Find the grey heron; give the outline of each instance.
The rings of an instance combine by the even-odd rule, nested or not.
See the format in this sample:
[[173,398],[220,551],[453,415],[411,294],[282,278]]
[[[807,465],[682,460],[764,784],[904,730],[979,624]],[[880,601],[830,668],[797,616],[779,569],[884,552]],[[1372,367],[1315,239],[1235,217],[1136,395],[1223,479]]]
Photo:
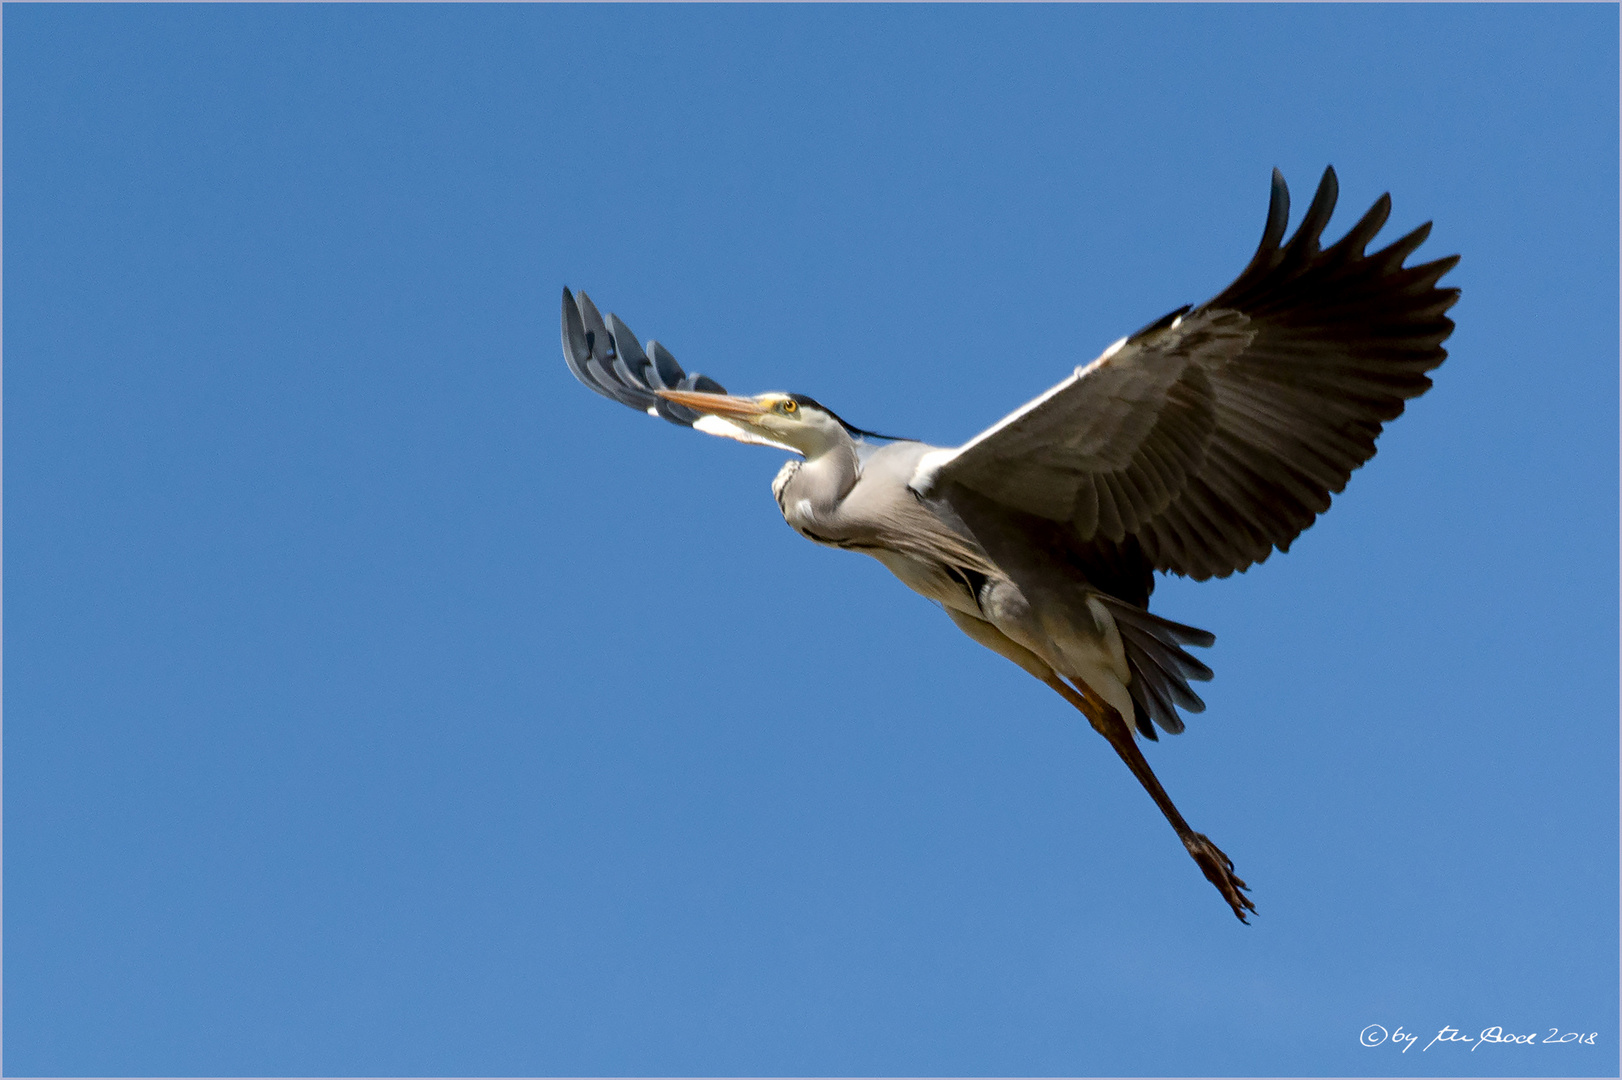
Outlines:
[[1255,908],[1228,855],[1185,822],[1135,742],[1185,730],[1181,715],[1205,709],[1190,683],[1213,675],[1187,648],[1211,646],[1214,635],[1148,611],[1157,571],[1202,580],[1243,571],[1290,546],[1373,453],[1382,428],[1432,384],[1426,375],[1443,361],[1458,289],[1437,287],[1459,256],[1404,266],[1431,231],[1429,222],[1373,253],[1365,251],[1391,213],[1386,194],[1332,246],[1319,245],[1339,194],[1332,167],[1288,242],[1289,190],[1276,169],[1260,248],[1235,280],[1204,305],[1181,307],[1110,346],[1055,386],[958,447],[938,447],[858,429],[809,396],[778,392],[733,397],[714,379],[685,371],[657,340],[643,346],[616,315],[602,316],[586,294],[562,290],[562,341],[565,360],[580,382],[607,397],[679,425],[793,453],[770,487],[791,528],[816,543],[873,555],[912,590],[936,602],[964,633],[1048,685],[1085,716],[1146,788],[1204,874],[1243,923]]

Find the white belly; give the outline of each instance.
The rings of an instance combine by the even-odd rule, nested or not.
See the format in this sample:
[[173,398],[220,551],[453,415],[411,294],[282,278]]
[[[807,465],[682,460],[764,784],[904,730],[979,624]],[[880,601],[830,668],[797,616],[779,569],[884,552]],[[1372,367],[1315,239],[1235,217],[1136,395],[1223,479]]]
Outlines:
[[978,616],[978,608],[961,583],[950,576],[936,563],[924,561],[898,552],[882,550],[867,551],[912,590],[944,606]]

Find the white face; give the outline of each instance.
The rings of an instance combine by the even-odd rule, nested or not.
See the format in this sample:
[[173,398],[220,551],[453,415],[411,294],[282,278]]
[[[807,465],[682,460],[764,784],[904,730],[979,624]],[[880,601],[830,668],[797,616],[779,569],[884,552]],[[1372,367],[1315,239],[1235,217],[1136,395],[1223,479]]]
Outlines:
[[738,422],[713,414],[706,414],[699,417],[692,426],[697,430],[712,435],[726,438],[752,445],[761,445],[796,453],[800,452],[796,447],[767,437]]
[[777,392],[767,393],[748,398],[680,391],[659,391],[661,397],[704,413],[693,426],[700,431],[746,443],[769,446],[813,457],[850,438],[839,423],[820,409],[803,407],[789,395]]

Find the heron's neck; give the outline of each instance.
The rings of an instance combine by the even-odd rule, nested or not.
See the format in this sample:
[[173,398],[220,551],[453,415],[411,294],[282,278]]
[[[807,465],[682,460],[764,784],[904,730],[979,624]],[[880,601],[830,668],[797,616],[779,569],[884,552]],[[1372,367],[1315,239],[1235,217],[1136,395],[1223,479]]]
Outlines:
[[808,456],[798,473],[803,482],[814,485],[820,498],[814,496],[808,491],[800,497],[811,498],[814,506],[838,504],[855,485],[859,470],[859,464],[853,440],[841,433],[842,437],[815,455]]
[[854,442],[841,431],[839,436],[807,455],[790,476],[779,501],[791,524],[799,525],[799,518],[827,519],[854,487],[859,473],[859,465]]

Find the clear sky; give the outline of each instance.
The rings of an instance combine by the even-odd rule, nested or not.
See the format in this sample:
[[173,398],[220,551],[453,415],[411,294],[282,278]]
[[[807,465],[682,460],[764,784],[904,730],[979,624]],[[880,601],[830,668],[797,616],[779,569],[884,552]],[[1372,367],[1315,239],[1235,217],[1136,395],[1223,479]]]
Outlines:
[[[1616,1074],[1618,1025],[1618,16],[1616,7],[274,7],[7,6],[4,17],[5,500],[4,1067],[8,1074]],[[1232,855],[1260,910],[1241,927],[1109,748],[1053,693],[970,641],[871,560],[806,544],[782,523],[767,489],[783,455],[703,437],[614,406],[573,382],[558,353],[558,290],[576,286],[733,390],[808,392],[860,425],[950,444],[967,438],[1130,331],[1229,282],[1256,246],[1276,165],[1303,206],[1331,162],[1344,192],[1330,238],[1388,189],[1394,235],[1434,218],[1427,256],[1462,253],[1450,358],[1329,513],[1285,555],[1225,582],[1162,581],[1154,609],[1216,632],[1208,712],[1146,752],[1188,818]],[[1472,1037],[1495,1025],[1510,1033],[1598,1032],[1594,1045],[1424,1044],[1445,1025]],[[1358,1043],[1371,1024],[1422,1035],[1412,1050]]]

